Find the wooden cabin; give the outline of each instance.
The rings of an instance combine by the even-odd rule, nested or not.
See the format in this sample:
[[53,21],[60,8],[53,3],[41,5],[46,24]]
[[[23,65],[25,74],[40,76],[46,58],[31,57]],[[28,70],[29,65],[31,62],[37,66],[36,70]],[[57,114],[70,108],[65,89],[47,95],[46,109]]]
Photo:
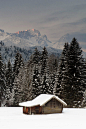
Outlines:
[[31,101],[30,101],[19,103],[19,105],[23,107],[23,113],[26,114],[31,114],[29,115],[34,114],[45,114],[58,113],[62,113],[63,107],[63,106],[67,106],[67,104],[62,100],[58,97],[54,95],[44,94],[42,94],[36,97],[36,98]]

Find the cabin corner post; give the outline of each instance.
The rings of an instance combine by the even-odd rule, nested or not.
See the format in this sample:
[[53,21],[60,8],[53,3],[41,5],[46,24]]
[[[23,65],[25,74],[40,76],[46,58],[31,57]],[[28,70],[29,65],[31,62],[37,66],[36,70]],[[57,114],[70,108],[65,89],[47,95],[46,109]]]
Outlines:
[[30,116],[31,114],[31,106],[30,108]]

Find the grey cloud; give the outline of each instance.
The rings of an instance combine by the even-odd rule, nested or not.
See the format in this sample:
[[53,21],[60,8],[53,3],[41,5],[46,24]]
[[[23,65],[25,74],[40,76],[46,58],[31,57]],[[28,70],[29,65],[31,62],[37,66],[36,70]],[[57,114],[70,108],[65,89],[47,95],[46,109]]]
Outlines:
[[74,25],[86,24],[86,18],[84,18],[77,21],[78,22],[70,23]]
[[[52,13],[48,13],[48,15],[47,15],[40,19],[42,20],[38,21],[41,23],[39,24],[45,23],[49,23],[53,22],[60,21],[65,23],[65,20],[68,20],[66,19],[70,20],[70,18],[74,18],[72,19],[76,18],[77,20],[78,17],[82,17],[81,13],[82,15],[82,12],[85,12],[86,10],[86,4],[82,4],[80,5],[68,6],[66,9],[66,7],[61,10],[56,9],[58,10],[56,11],[55,11]],[[84,17],[82,20],[70,23],[66,23],[72,25],[76,24],[75,25],[77,24],[84,23],[86,22],[86,20]]]
[[63,23],[62,27],[63,26],[72,26],[81,25],[85,25],[86,23],[86,18],[83,18],[74,22]]

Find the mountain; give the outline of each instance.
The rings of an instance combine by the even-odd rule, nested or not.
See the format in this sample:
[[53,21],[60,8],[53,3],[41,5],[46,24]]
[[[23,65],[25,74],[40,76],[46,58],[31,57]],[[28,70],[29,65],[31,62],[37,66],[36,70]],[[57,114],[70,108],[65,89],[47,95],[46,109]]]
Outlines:
[[60,49],[62,49],[64,45],[65,42],[69,42],[70,43],[74,37],[76,38],[82,48],[85,53],[86,51],[86,33],[76,32],[72,32],[74,33],[68,33],[62,36],[59,40],[54,43],[53,47],[57,48],[58,47]]
[[45,35],[41,35],[41,34],[38,30],[34,29],[31,30],[19,31],[15,33],[11,33],[5,32],[5,31],[0,29],[0,41],[3,41],[4,42],[6,46],[12,46],[10,45],[19,47],[23,48],[27,48],[37,46],[45,47],[43,46],[48,47],[52,47],[52,42],[48,40],[47,36]]

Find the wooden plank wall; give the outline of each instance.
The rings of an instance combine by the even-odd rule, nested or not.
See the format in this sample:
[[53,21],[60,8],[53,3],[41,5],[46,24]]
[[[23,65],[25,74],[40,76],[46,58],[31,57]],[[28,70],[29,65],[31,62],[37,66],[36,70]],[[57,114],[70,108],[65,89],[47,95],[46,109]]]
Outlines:
[[42,107],[42,113],[45,114],[57,113],[61,113],[63,109],[63,105],[61,103],[55,99],[52,99]]

